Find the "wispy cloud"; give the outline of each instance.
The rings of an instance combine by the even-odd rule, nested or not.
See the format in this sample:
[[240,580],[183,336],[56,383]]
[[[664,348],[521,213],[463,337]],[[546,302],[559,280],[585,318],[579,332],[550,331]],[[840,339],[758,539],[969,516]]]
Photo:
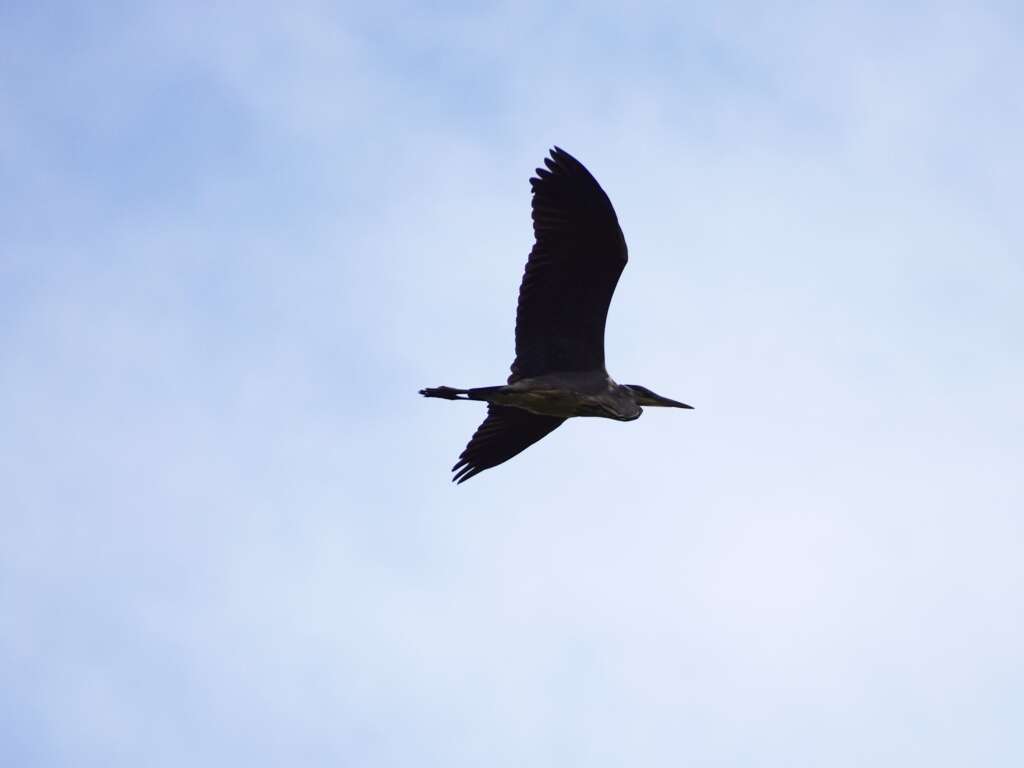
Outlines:
[[[1019,765],[1021,757],[1021,537],[1021,227],[1016,209],[1021,168],[1020,12],[999,3],[829,6],[735,3],[691,10],[657,2],[629,10],[522,3],[426,10],[416,4],[215,7],[152,3],[133,8],[10,7],[0,23],[0,176],[11,195],[0,211],[0,391],[5,405],[0,466],[0,754],[11,765],[343,764],[348,765]],[[649,414],[634,424],[571,423],[508,464],[454,490],[445,476],[482,412],[416,397],[421,385],[498,383],[510,364],[516,288],[530,243],[527,177],[553,142],[579,155],[612,195],[632,254],[611,312],[608,343],[611,373],[696,404],[693,414]]]

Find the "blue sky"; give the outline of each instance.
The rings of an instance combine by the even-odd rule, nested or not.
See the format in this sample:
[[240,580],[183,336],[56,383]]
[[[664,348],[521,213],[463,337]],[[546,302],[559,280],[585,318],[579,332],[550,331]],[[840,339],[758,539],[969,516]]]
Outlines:
[[[6,4],[0,13],[0,369],[0,764],[24,766],[338,765],[349,766],[1019,766],[1024,760],[1024,559],[1024,440],[1024,266],[1021,11],[1011,3],[866,3],[574,4],[151,4]],[[454,488],[447,472],[482,416],[482,408],[418,398],[420,386],[497,384],[508,374],[518,281],[531,243],[528,177],[554,143],[586,162],[612,197],[632,252],[608,319],[609,372],[697,406],[694,412],[649,412],[636,423],[572,422],[508,464]]]

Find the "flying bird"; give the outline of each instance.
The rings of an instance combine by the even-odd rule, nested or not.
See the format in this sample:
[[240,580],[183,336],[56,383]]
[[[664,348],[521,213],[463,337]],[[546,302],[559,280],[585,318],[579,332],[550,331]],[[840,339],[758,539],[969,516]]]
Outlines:
[[604,335],[607,313],[614,290],[627,261],[627,246],[611,202],[592,174],[574,157],[556,146],[530,181],[532,188],[532,214],[535,242],[529,256],[519,292],[516,326],[516,355],[506,385],[461,389],[443,386],[419,390],[425,397],[488,402],[488,414],[452,469],[454,482],[461,483],[481,472],[509,460],[559,427],[568,417],[591,416],[631,422],[641,415],[643,406],[692,408],[641,386],[616,384],[605,368]]

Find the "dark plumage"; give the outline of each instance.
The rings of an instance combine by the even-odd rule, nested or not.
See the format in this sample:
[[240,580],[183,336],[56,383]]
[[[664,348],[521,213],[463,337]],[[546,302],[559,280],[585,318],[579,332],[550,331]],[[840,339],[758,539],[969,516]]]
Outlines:
[[614,290],[628,259],[625,240],[609,198],[585,166],[556,146],[532,180],[532,214],[535,239],[520,287],[516,327],[516,355],[506,385],[468,389],[442,387],[419,390],[425,397],[488,401],[488,414],[453,467],[458,484],[515,456],[574,416],[597,416],[627,421],[640,417],[643,405],[691,408],[685,404],[657,395],[644,387],[614,383],[605,370],[604,335],[607,312]]

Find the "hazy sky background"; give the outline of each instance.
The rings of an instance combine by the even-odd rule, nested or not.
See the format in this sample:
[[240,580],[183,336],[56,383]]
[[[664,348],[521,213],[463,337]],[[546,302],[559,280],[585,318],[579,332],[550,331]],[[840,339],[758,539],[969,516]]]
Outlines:
[[[1024,19],[1019,3],[757,3],[500,3],[4,3],[0,9],[0,765],[11,766],[778,766],[1019,766],[1024,764],[1024,220],[1022,216]],[[508,464],[454,488],[447,472],[484,413],[479,406],[420,399],[420,386],[498,384],[508,375],[518,282],[531,243],[528,176],[556,142],[585,162],[612,197],[632,252],[608,319],[610,373],[697,406],[694,412],[649,410],[639,422],[573,421]]]

